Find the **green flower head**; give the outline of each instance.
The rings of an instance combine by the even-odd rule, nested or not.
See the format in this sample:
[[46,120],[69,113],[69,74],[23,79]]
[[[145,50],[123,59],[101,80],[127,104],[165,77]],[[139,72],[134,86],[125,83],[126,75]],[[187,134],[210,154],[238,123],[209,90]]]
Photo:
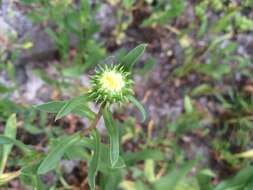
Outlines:
[[122,103],[128,101],[128,96],[133,94],[132,86],[133,82],[130,78],[130,73],[125,71],[123,67],[119,65],[114,66],[110,66],[104,65],[106,66],[99,66],[94,76],[92,76],[91,81],[92,89],[91,87],[90,95],[92,99],[99,103]]

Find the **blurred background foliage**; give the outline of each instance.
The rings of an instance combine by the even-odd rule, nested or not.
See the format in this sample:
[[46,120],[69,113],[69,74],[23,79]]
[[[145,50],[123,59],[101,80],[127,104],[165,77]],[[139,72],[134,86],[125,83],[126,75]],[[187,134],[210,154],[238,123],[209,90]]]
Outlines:
[[[51,149],[67,139],[66,135],[82,129],[86,124],[80,117],[72,115],[54,123],[53,115],[36,111],[31,105],[52,100],[63,100],[88,90],[88,76],[98,63],[116,62],[121,59],[129,49],[141,43],[148,43],[146,52],[134,71],[136,95],[142,100],[148,114],[148,120],[142,125],[132,115],[136,113],[130,105],[115,110],[114,117],[120,130],[121,154],[125,161],[125,167],[117,169],[108,169],[106,158],[100,165],[98,180],[98,189],[107,190],[230,190],[253,190],[252,150],[253,146],[253,75],[252,68],[253,0],[106,0],[101,1],[77,0],[23,0],[12,2],[21,8],[33,24],[42,28],[56,46],[53,59],[34,65],[34,61],[17,63],[18,56],[24,51],[32,51],[34,44],[29,41],[21,42],[16,39],[19,35],[10,33],[7,42],[0,38],[0,43],[6,42],[0,49],[0,131],[4,134],[15,134],[7,130],[9,125],[16,126],[15,138],[27,145],[39,150]],[[36,176],[31,180],[27,179],[26,173],[32,172],[36,168],[29,168],[21,174],[15,173],[9,176],[0,175],[0,183],[5,185],[0,189],[23,189],[27,184],[40,189],[87,189],[87,167],[82,160],[88,160],[91,152],[79,147],[71,147],[69,153],[64,156],[65,160],[75,160],[75,162],[60,163],[56,171],[45,176]],[[32,64],[31,73],[42,81],[52,92],[47,100],[39,99],[27,100],[19,76],[22,66]],[[36,158],[40,159],[40,154],[24,156],[16,147],[10,153],[4,149],[0,139],[0,156],[8,158],[6,171],[12,172]],[[13,112],[17,117],[17,123],[13,124]],[[101,149],[106,154],[108,146]],[[69,165],[73,165],[71,171],[68,171]],[[179,111],[173,112],[176,106]],[[165,110],[162,105],[168,105]],[[113,55],[106,59],[107,55]]]

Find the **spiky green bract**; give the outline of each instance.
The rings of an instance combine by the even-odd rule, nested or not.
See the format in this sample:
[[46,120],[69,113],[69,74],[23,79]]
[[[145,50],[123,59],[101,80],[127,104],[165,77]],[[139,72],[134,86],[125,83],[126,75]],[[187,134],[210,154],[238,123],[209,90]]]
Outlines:
[[133,82],[130,78],[130,73],[124,70],[123,66],[117,65],[112,66],[104,65],[105,66],[99,65],[94,76],[91,77],[91,84],[92,86],[89,94],[92,99],[99,103],[105,104],[120,103],[120,104],[128,101],[128,96],[133,94],[132,86]]

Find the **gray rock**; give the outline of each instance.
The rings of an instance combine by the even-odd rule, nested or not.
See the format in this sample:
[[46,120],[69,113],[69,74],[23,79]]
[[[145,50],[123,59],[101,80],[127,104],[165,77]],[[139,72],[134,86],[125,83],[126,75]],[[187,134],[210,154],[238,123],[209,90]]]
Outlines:
[[107,5],[109,4],[102,3],[101,7],[96,16],[96,18],[97,22],[101,25],[101,29],[102,33],[112,29],[114,26],[115,28],[115,26],[117,22],[115,18],[114,19],[114,14],[111,6]]
[[21,11],[16,5],[14,2],[15,1],[7,0],[2,0],[2,5],[1,9],[2,11],[2,15],[5,21],[15,29],[20,37],[24,36],[26,34],[34,28],[32,27],[34,27],[32,23]]
[[[34,45],[31,49],[27,50],[22,50],[16,60],[17,64],[21,64],[32,61],[44,59],[48,60],[53,57],[54,54],[57,49],[56,44],[51,39],[41,26],[33,24],[25,15],[19,7],[13,1],[7,0],[2,0],[2,5],[0,11],[0,43],[1,41],[1,36],[5,42],[7,47],[10,38],[9,33],[16,38],[15,43],[22,44],[26,42],[30,42]],[[10,50],[12,51],[16,48],[14,47]]]
[[29,41],[33,44],[33,48],[26,50],[22,50],[17,60],[17,64],[28,63],[26,62],[37,61],[41,61],[39,62],[51,60],[54,58],[54,55],[57,50],[57,47],[55,43],[44,30],[43,28],[39,26],[30,31],[28,35],[20,39],[19,38],[19,43],[23,43]]
[[62,169],[64,173],[69,174],[71,174],[74,168],[75,167],[79,165],[80,164],[79,161],[75,160],[62,160],[60,163]]
[[7,48],[14,39],[16,39],[17,35],[16,31],[11,27],[12,26],[8,24],[1,15],[0,13],[0,52],[1,52]]

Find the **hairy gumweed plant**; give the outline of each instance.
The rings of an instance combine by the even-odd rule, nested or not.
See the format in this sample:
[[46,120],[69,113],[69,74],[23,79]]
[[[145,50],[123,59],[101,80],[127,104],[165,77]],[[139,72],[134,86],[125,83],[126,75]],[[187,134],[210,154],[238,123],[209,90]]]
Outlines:
[[[32,185],[33,189],[48,189],[41,179],[41,176],[53,170],[59,178],[60,183],[67,189],[69,188],[61,173],[60,168],[61,158],[78,159],[85,159],[88,163],[88,176],[87,180],[91,190],[94,190],[96,186],[95,180],[98,170],[103,175],[102,179],[106,179],[116,170],[125,166],[124,161],[119,152],[120,146],[120,141],[119,128],[112,115],[111,108],[111,104],[122,105],[128,102],[132,103],[141,111],[143,122],[145,119],[145,112],[142,106],[134,96],[132,74],[132,68],[144,52],[146,45],[142,44],[132,50],[115,65],[98,65],[93,76],[90,79],[91,83],[90,90],[84,94],[65,101],[55,101],[35,106],[36,109],[49,113],[55,113],[57,120],[69,114],[74,114],[87,118],[90,122],[90,126],[83,130],[71,135],[62,135],[55,138],[53,132],[45,131],[49,138],[49,148],[39,150],[27,145],[16,139],[16,133],[17,127],[15,113],[10,117],[6,124],[4,135],[0,135],[0,185],[4,185],[13,179],[19,177],[22,182],[26,185]],[[6,173],[5,170],[10,152],[13,144],[22,151],[23,156],[17,171]],[[98,121],[103,118],[108,133],[109,141],[109,145],[102,143],[100,139],[100,134],[96,128]],[[96,113],[89,108],[90,103],[96,103],[99,107],[99,111]],[[106,183],[110,185],[111,181],[108,180]]]
[[[61,118],[71,113],[90,119],[90,126],[83,131],[85,132],[79,132],[73,135],[61,138],[56,146],[49,150],[48,154],[43,157],[38,164],[37,170],[37,174],[40,175],[44,174],[56,168],[59,163],[61,158],[66,154],[70,154],[73,146],[80,146],[85,149],[89,149],[91,153],[89,158],[86,159],[89,163],[88,178],[88,182],[91,189],[95,189],[95,179],[98,169],[102,172],[107,172],[100,168],[115,169],[120,168],[124,166],[124,162],[119,153],[120,144],[119,141],[119,129],[114,120],[112,114],[110,107],[113,104],[121,105],[127,102],[133,103],[140,111],[144,121],[145,119],[145,112],[142,106],[134,96],[132,74],[132,68],[144,52],[146,46],[145,44],[141,44],[129,52],[118,64],[112,65],[98,65],[94,74],[90,77],[91,85],[90,90],[84,94],[66,101],[55,101],[36,106],[37,109],[51,113],[57,113],[56,120]],[[100,134],[96,128],[98,121],[102,118],[104,119],[109,138],[109,146],[100,142]],[[99,111],[95,114],[89,107],[90,102],[96,103],[99,107]]]

